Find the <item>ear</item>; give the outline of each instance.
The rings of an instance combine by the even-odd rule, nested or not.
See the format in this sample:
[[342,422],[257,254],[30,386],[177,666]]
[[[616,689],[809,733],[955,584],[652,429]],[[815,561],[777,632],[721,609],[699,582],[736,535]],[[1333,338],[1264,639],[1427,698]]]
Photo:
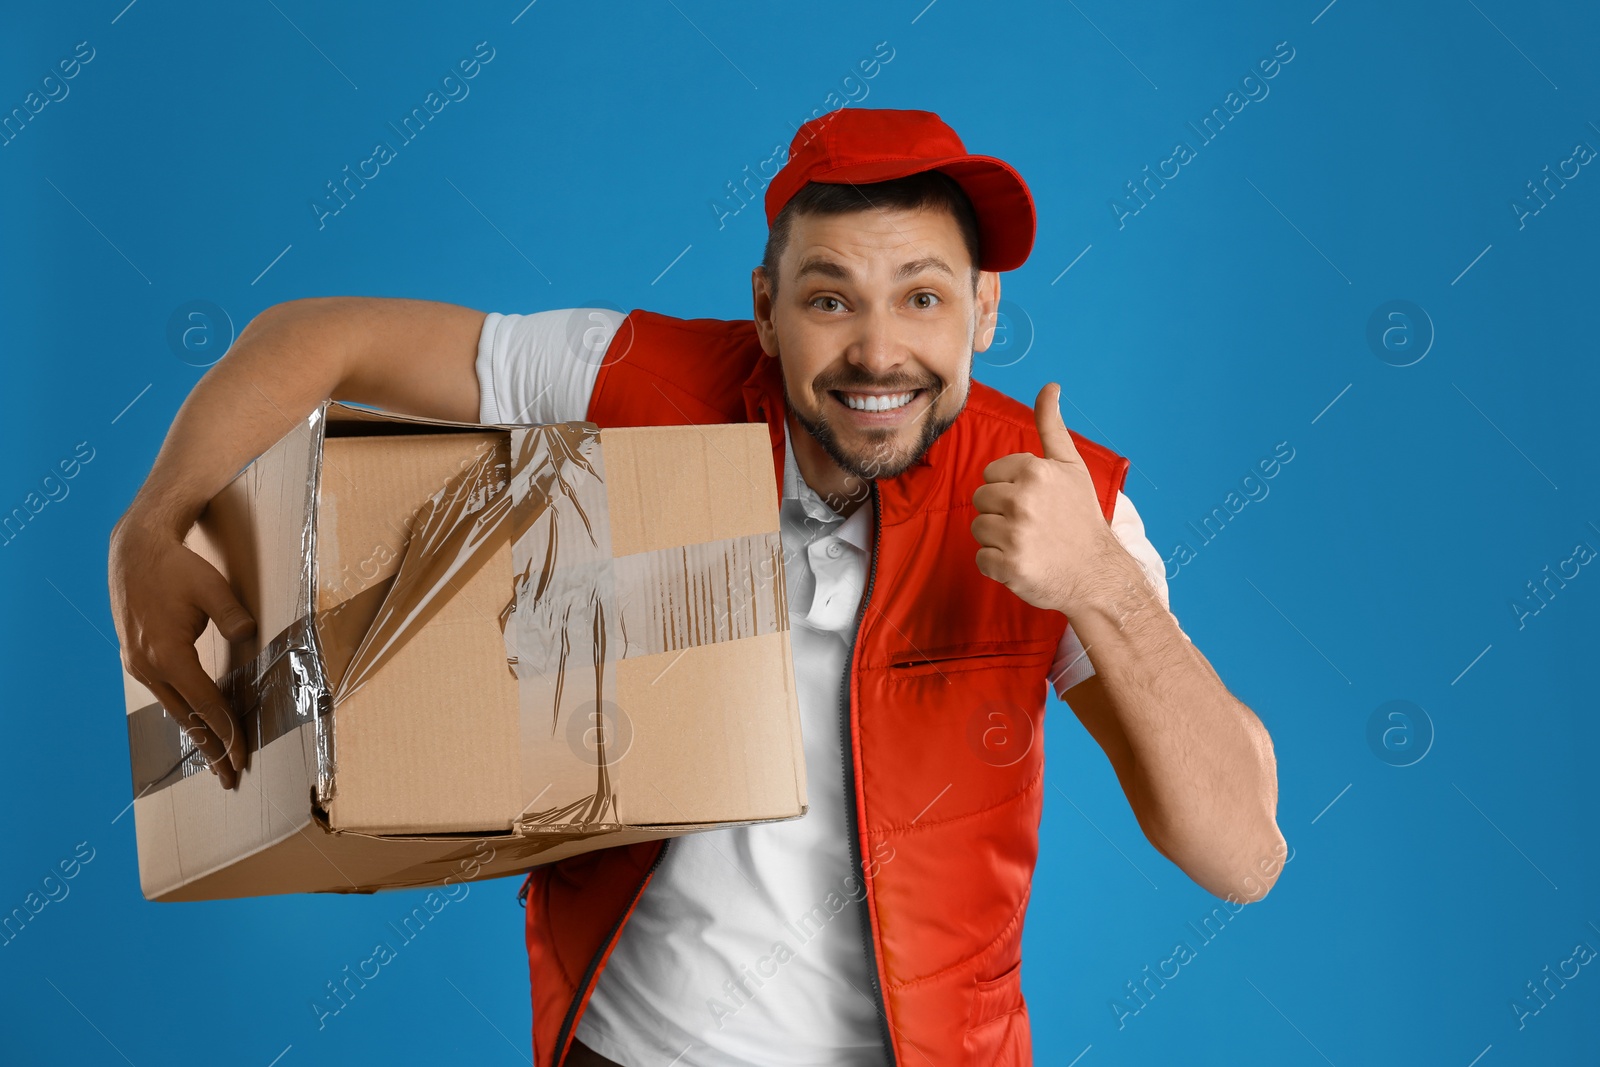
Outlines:
[[773,318],[774,296],[769,278],[763,266],[757,265],[751,272],[753,318],[763,352],[770,357],[776,357],[778,348]]
[[998,272],[980,271],[975,299],[975,326],[973,348],[975,352],[984,352],[991,346],[998,321],[998,306],[1000,298],[1000,281]]

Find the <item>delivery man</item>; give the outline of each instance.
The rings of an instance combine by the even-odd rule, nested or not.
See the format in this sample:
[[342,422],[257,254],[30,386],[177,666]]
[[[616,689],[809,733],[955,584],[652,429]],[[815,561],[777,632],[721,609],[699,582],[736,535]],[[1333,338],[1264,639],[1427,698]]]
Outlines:
[[331,396],[440,419],[497,424],[587,420],[603,426],[766,422],[773,446],[810,807],[802,818],[598,850],[530,870],[523,884],[536,1065],[1023,1065],[1033,1062],[1019,955],[1043,799],[1042,713],[1053,685],[1105,752],[1147,839],[1205,889],[1242,905],[1267,893],[1284,861],[1272,743],[1255,714],[1231,695],[1166,607],[1163,568],[1122,488],[1129,461],[1063,425],[1055,382],[1041,388],[1033,409],[971,379],[972,356],[992,343],[1003,271],[1021,266],[1035,241],[1034,203],[1020,175],[999,159],[969,154],[954,131],[930,111],[845,108],[802,125],[764,197],[770,232],[763,262],[752,270],[753,319],[726,321],[585,308],[509,316],[414,300],[306,298],[264,310],[183,403],[145,484],[111,535],[110,587],[125,665],[193,735],[226,789],[248,782],[243,735],[192,647],[210,619],[232,640],[250,636],[255,624],[220,575],[181,543],[207,502],[234,474]]

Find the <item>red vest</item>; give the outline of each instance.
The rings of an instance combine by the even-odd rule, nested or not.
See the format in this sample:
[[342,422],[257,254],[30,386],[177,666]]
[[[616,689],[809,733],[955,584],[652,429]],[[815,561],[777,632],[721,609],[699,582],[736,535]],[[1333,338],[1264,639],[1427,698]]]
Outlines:
[[[1032,607],[976,569],[972,497],[987,463],[1008,453],[1043,453],[1031,407],[973,380],[966,409],[916,464],[896,478],[873,483],[874,547],[840,702],[851,825],[843,827],[862,875],[871,936],[862,937],[886,1048],[894,1065],[1021,1067],[1032,1063],[1030,1029],[1020,981],[1022,928],[1038,848],[1043,782],[1042,722],[1053,656],[1069,621],[1061,613]],[[767,422],[779,486],[784,472],[785,408],[778,360],[764,355],[751,320],[678,319],[635,309],[613,338],[591,399],[587,418],[601,427]],[[581,1012],[669,839],[599,850],[533,869],[524,884],[536,1067],[555,1067],[565,1059]],[[1091,474],[1107,522],[1129,466],[1129,460],[1073,432],[1071,437]]]

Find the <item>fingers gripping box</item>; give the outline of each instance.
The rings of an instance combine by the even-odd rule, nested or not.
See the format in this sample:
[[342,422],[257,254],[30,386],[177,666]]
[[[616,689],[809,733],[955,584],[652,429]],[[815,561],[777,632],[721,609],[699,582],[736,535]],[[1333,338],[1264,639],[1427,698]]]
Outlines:
[[589,422],[489,427],[430,420],[328,401],[235,478],[207,507],[185,544],[218,567],[258,624],[254,638],[231,644],[211,625],[196,645],[202,661],[242,720],[249,758],[237,790],[223,791],[183,732],[144,686],[124,673],[141,885],[147,899],[172,901],[302,892],[363,892],[509,874],[589,850],[736,824],[798,817],[807,807],[770,438],[764,424],[602,429]]

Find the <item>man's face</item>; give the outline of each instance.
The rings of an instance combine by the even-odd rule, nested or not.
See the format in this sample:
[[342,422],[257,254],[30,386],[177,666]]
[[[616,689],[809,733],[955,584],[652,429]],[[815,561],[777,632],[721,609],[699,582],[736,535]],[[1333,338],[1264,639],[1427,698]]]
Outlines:
[[862,479],[893,478],[911,466],[963,410],[969,391],[972,354],[987,348],[992,338],[999,287],[997,274],[982,272],[976,296],[971,283],[971,262],[955,218],[940,209],[885,210],[871,208],[844,216],[798,216],[778,265],[779,291],[773,298],[764,271],[754,271],[755,316],[764,351],[780,358],[786,398],[795,418],[842,470]]

